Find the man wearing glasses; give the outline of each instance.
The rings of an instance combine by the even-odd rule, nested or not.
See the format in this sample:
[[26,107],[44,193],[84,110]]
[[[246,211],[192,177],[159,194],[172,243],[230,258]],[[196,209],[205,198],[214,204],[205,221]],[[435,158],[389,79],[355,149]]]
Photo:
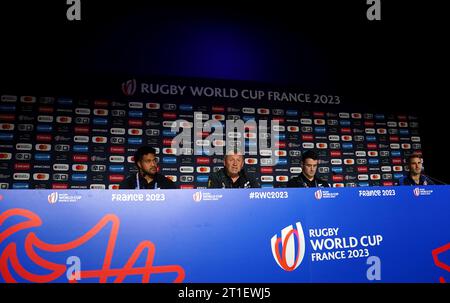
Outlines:
[[119,187],[121,189],[176,189],[174,182],[162,175],[157,172],[158,168],[158,160],[156,157],[156,151],[153,147],[145,146],[141,146],[136,152],[134,156],[134,160],[136,165],[138,169],[138,172],[129,176],[126,180],[121,183]]

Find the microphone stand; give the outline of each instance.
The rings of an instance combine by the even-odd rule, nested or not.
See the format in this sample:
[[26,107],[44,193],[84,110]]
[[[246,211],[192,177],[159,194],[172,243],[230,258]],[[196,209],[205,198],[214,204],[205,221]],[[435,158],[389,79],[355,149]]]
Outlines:
[[446,185],[448,184],[444,182],[435,178],[433,178],[427,175],[423,174],[421,175],[426,176],[424,177],[428,178],[435,182],[439,185]]

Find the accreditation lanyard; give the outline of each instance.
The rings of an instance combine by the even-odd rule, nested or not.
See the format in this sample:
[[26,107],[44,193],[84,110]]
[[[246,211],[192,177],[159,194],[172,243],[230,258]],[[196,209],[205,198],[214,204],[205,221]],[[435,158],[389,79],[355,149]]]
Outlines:
[[[140,190],[138,189],[140,189],[139,177],[139,173],[136,173],[136,189]],[[155,180],[155,184],[154,189],[160,189],[157,187],[157,183]]]

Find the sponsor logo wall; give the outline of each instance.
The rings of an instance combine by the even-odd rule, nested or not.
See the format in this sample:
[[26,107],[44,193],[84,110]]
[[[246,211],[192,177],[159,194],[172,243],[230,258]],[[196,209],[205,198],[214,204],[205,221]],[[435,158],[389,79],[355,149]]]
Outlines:
[[[317,176],[330,182],[334,187],[355,186],[395,186],[405,170],[405,159],[410,153],[422,151],[418,117],[405,114],[387,114],[380,112],[354,112],[341,110],[337,105],[325,107],[321,110],[308,110],[305,105],[286,102],[251,102],[242,99],[232,103],[213,98],[205,102],[205,98],[178,98],[174,96],[164,96],[164,102],[157,96],[135,95],[136,83],[122,87],[124,95],[117,98],[103,99],[92,99],[39,96],[0,95],[0,184],[2,189],[46,188],[51,189],[115,189],[128,174],[136,172],[132,155],[140,145],[147,145],[157,148],[160,172],[170,178],[182,189],[203,188],[207,185],[208,175],[223,166],[223,156],[194,152],[196,146],[225,146],[228,139],[244,137],[246,152],[246,169],[256,176],[262,187],[284,187],[289,179],[301,173],[300,162],[302,152],[312,149],[318,152],[320,159]],[[213,131],[206,131],[195,124],[194,112],[201,112],[203,121],[214,120],[225,126],[227,120],[259,121],[266,120],[270,129],[270,121],[276,120],[279,124],[275,154],[279,157],[275,166],[264,158],[273,151],[260,148],[257,140],[263,133],[247,128],[244,134],[224,131],[220,136],[214,134],[214,142],[208,142]],[[172,140],[184,129],[191,129],[191,148],[173,149]],[[178,133],[171,130],[176,120],[184,120]],[[257,153],[249,153],[249,146],[257,144]]]

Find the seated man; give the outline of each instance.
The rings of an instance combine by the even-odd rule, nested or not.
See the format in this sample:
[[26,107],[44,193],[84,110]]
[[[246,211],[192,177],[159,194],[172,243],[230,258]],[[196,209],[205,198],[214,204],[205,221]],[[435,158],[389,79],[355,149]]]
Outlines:
[[313,151],[309,150],[302,155],[302,161],[301,165],[302,169],[302,173],[298,176],[293,178],[288,182],[287,187],[330,187],[329,183],[325,181],[315,177],[316,171],[317,171],[318,159],[317,155]]
[[224,160],[224,168],[223,168],[216,172],[211,174],[208,181],[208,188],[257,188],[259,187],[255,179],[247,175],[247,174],[243,168],[244,164],[244,156],[240,153],[232,152],[225,155]]
[[158,159],[156,157],[156,151],[153,147],[145,146],[141,146],[136,152],[134,156],[134,160],[136,165],[138,169],[137,173],[130,176],[120,184],[119,188],[122,189],[176,189],[175,184],[170,180],[157,172]]
[[423,166],[423,160],[422,155],[418,154],[413,154],[408,157],[408,161],[409,174],[403,177],[399,181],[399,185],[409,185],[413,186],[422,185],[435,185],[435,183],[428,177],[422,174]]

